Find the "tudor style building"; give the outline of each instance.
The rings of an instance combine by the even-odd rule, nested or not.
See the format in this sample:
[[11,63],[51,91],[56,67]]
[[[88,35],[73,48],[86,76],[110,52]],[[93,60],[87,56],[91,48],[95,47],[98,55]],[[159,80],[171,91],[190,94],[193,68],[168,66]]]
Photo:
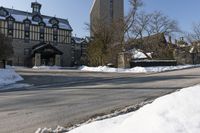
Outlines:
[[71,42],[72,38],[72,29],[67,19],[64,19],[43,15],[40,13],[42,5],[36,1],[31,4],[32,12],[28,12],[2,7],[0,7],[0,32],[9,37],[12,38],[12,43],[14,51],[14,56],[9,60],[10,64],[18,66],[33,66],[46,65],[71,66],[72,60],[72,52],[71,54],[72,44]]

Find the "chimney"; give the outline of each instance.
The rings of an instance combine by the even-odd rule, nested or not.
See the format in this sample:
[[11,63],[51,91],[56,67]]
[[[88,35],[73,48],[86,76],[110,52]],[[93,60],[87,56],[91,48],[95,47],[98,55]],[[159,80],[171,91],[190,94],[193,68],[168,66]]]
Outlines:
[[172,38],[173,37],[169,36],[168,40],[171,45],[172,43]]
[[175,40],[175,44],[178,45],[178,42],[176,38]]
[[183,41],[184,41],[184,37],[181,37],[180,40]]

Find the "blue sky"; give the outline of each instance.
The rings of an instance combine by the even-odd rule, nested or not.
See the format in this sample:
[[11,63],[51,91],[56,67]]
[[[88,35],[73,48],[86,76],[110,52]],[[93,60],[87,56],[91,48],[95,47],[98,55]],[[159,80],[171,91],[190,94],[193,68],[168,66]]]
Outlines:
[[[73,34],[78,36],[83,37],[89,34],[89,33],[86,29],[85,23],[88,23],[89,21],[90,8],[91,8],[93,0],[38,0],[42,5],[42,14],[53,16],[55,16],[63,18],[67,18],[72,26],[73,30],[74,28]],[[157,11],[161,11],[165,14],[169,16],[171,18],[177,20],[179,24],[181,29],[185,31],[190,31],[191,27],[194,22],[200,22],[200,0],[144,0],[145,5],[144,5],[143,9],[147,12],[151,12],[157,10]],[[36,0],[0,0],[0,6],[4,6],[7,7],[12,8],[12,6],[16,9],[18,9],[28,11],[26,10],[31,11],[30,5],[30,3]],[[128,0],[125,0],[125,13],[128,9]]]

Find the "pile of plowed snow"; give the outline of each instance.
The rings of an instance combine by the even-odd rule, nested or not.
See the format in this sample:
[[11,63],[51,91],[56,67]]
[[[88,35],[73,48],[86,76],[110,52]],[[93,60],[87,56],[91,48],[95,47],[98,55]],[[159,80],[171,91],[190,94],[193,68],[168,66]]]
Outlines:
[[15,83],[18,81],[20,81],[24,79],[12,69],[0,69],[0,86],[2,86]]
[[200,131],[200,85],[188,88],[187,88],[175,93],[168,95],[162,97],[157,99],[151,104],[145,106],[138,110],[138,111],[123,115],[113,118],[95,122],[88,124],[84,125],[67,133],[199,133]]
[[118,68],[113,68],[105,66],[93,67],[83,66],[79,68],[79,70],[84,71],[99,72],[111,72],[126,73],[141,73],[156,72],[161,72],[173,70],[185,69],[186,68],[198,67],[200,65],[182,65],[178,66],[166,66],[150,67],[136,67],[128,69]]

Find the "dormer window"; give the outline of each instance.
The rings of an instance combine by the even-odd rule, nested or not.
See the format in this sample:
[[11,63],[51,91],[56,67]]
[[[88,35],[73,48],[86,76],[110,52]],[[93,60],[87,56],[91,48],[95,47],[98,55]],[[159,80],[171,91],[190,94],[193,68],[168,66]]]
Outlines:
[[42,5],[41,4],[37,2],[33,2],[31,5],[33,14],[40,14],[40,12]]
[[59,23],[58,19],[55,17],[54,17],[50,19],[49,22],[50,24],[54,25],[58,25]]
[[0,8],[0,16],[5,17],[9,14],[7,10],[5,8],[1,7]]
[[42,22],[43,20],[41,16],[42,15],[37,14],[33,16],[32,19],[33,21],[38,22]]

